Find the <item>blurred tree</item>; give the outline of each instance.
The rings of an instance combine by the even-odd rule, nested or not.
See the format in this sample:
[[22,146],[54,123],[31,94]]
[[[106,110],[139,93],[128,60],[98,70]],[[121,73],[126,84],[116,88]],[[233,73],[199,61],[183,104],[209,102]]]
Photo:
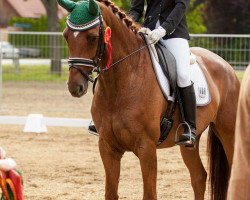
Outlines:
[[[58,5],[56,0],[41,0],[46,10],[47,16],[48,31],[51,32],[58,32],[60,31],[60,27],[58,15]],[[60,49],[58,48],[60,45],[60,38],[56,35],[51,35],[49,38],[49,42],[51,50],[51,73],[53,74],[57,74],[61,75],[61,64]]]
[[219,0],[221,1],[215,0],[207,0],[205,8],[205,22],[207,26],[208,30],[209,33],[238,34],[249,34],[250,32],[250,1],[248,0]]
[[189,11],[190,10],[191,10],[195,9],[201,5],[202,3],[203,5],[206,0],[191,0],[190,3]]
[[126,11],[128,11],[131,5],[131,0],[112,0],[117,6]]
[[[188,26],[189,28],[190,33],[204,33],[206,32],[206,28],[204,24],[203,16],[202,16],[204,8],[204,4],[205,0],[191,0],[189,9],[187,15]],[[125,10],[126,11],[128,11],[131,5],[131,0],[113,0],[114,3],[119,7]]]
[[198,34],[204,33],[207,31],[206,27],[204,24],[203,14],[204,8],[204,0],[191,0],[189,8],[187,14],[187,21],[190,34],[191,33],[195,34],[200,33]]
[[[191,0],[189,9],[187,15],[188,26],[189,28],[190,33],[205,33],[206,31],[206,27],[205,27],[203,18],[204,4],[205,0]],[[131,5],[131,1],[133,0],[112,0],[117,6],[125,11],[128,11]],[[77,1],[79,0],[75,0],[73,1]]]
[[57,12],[58,8],[58,6],[57,1],[53,0],[55,1],[47,0],[41,0],[41,1],[43,4],[46,10],[47,16],[48,27],[48,31],[52,32],[56,32],[60,31],[59,20]]

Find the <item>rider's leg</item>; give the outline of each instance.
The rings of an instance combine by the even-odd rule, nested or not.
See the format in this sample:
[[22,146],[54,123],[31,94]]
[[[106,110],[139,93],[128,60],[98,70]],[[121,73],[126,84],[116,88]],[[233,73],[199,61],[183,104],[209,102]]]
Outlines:
[[164,44],[173,55],[174,56],[176,60],[177,70],[177,85],[179,86],[180,90],[180,95],[183,105],[183,107],[185,119],[189,126],[191,131],[191,135],[188,127],[184,128],[184,133],[180,135],[179,140],[177,144],[191,147],[194,146],[196,135],[196,101],[193,84],[191,81],[190,76],[189,66],[190,64],[190,51],[188,42],[186,39],[178,38],[171,38],[173,39],[161,40]]

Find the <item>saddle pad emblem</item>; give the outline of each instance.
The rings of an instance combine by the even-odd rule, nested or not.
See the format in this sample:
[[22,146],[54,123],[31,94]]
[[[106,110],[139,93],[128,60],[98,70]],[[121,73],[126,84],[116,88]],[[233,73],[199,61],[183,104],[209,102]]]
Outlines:
[[200,99],[201,98],[205,98],[206,96],[206,88],[202,87],[198,87],[198,91]]

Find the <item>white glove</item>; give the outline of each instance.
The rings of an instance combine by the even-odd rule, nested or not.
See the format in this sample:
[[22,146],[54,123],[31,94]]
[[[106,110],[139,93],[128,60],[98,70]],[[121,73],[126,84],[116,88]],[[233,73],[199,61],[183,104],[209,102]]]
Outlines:
[[148,35],[152,33],[152,31],[148,28],[142,27],[139,31],[139,33],[142,33],[148,36]]
[[155,29],[148,34],[148,38],[150,43],[156,44],[160,39],[166,35],[166,30],[162,27],[160,26],[156,29]]

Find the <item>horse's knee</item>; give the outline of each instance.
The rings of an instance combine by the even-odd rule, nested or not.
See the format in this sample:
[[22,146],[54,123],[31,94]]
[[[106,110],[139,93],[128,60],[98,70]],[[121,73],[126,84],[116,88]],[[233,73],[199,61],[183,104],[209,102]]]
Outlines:
[[137,157],[141,160],[145,159],[152,158],[156,157],[156,146],[154,141],[148,140],[143,140],[139,142],[137,143],[139,144],[137,144],[134,152]]

